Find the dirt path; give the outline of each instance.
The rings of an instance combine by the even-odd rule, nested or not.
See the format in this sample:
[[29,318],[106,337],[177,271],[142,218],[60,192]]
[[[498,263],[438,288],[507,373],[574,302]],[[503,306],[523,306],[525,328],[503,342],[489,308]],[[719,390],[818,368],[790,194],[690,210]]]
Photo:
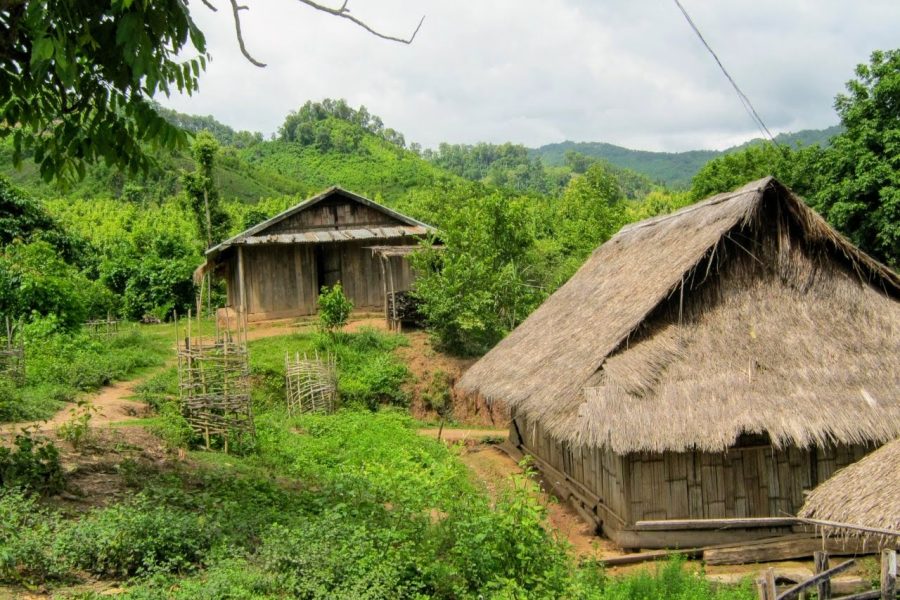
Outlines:
[[[90,403],[96,410],[92,415],[90,422],[92,428],[108,425],[112,423],[138,419],[147,416],[148,408],[146,404],[133,398],[139,385],[166,368],[170,368],[174,363],[170,361],[163,365],[132,379],[115,382],[101,388],[87,397]],[[0,439],[11,438],[24,428],[44,434],[56,431],[60,425],[71,420],[74,412],[78,410],[74,403],[69,403],[49,419],[34,421],[0,424]],[[269,337],[287,335],[303,330],[302,325],[298,325],[292,320],[266,322],[251,325],[247,336],[250,341]]]
[[444,441],[449,443],[466,442],[472,441],[478,443],[488,440],[506,439],[508,435],[508,431],[495,429],[467,429],[445,428],[441,430],[438,428],[426,428],[418,430],[418,434],[426,437],[430,437]]

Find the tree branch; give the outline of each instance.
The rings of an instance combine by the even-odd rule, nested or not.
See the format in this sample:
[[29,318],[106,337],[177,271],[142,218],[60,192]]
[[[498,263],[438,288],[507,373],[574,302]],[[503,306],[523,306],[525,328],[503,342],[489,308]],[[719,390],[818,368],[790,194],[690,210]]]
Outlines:
[[386,40],[393,41],[409,45],[413,42],[424,21],[424,14],[410,37],[406,38],[400,38],[384,34],[374,29],[363,21],[358,19],[352,15],[347,7],[349,0],[344,0],[340,8],[333,8],[319,4],[311,0],[298,0],[299,2],[323,12],[339,17],[347,19],[375,36]]
[[236,0],[230,0],[232,6],[235,25],[236,34],[241,52],[250,63],[258,67],[264,67],[267,65],[255,59],[251,56],[246,48],[242,35],[239,11],[244,10],[248,10],[248,7],[238,5]]

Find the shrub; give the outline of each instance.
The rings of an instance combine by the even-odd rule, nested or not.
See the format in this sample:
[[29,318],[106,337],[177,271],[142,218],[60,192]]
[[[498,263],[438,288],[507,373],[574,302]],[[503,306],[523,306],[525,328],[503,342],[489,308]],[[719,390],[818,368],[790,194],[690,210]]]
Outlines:
[[59,459],[59,452],[55,445],[50,442],[36,440],[28,434],[21,434],[16,436],[13,448],[0,447],[0,487],[11,488],[15,487],[38,493],[49,494],[61,491],[64,486],[64,478]]
[[332,287],[323,286],[317,302],[319,311],[319,322],[323,330],[330,332],[342,329],[346,324],[353,307],[353,303],[344,295],[340,281]]
[[0,488],[0,581],[36,584],[48,579],[61,577],[67,570],[53,550],[53,538],[60,525],[59,516],[37,506],[35,498],[27,496],[20,490],[8,490]]
[[211,534],[202,516],[152,503],[144,496],[138,496],[134,501],[93,511],[61,533],[56,542],[59,554],[66,557],[74,566],[100,576],[123,577],[152,572],[184,572],[197,564],[208,550],[211,543]]

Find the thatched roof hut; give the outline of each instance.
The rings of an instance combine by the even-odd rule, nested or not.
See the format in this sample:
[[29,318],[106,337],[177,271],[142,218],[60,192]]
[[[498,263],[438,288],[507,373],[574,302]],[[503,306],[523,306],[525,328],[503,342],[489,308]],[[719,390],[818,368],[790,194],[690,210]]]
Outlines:
[[[848,466],[814,489],[808,496],[798,516],[811,519],[857,525],[870,528],[898,532],[896,537],[872,535],[891,545],[900,547],[900,438],[883,446],[856,463]],[[825,526],[826,532],[855,536],[865,536],[864,531]]]
[[[594,468],[612,472],[608,489],[581,481],[604,505],[619,504],[615,516],[623,527],[642,518],[674,518],[795,513],[805,491],[840,465],[862,455],[867,447],[900,437],[900,277],[860,251],[780,183],[768,177],[670,214],[627,226],[593,253],[576,274],[515,330],[471,368],[460,381],[462,391],[505,402],[514,413],[513,430],[528,448],[573,481],[566,469],[581,469],[566,453],[596,453]],[[725,469],[717,475],[734,481],[718,482],[708,497],[682,500],[680,491],[626,481],[633,456],[664,463],[658,476],[669,482],[682,480],[682,466],[667,466],[665,457],[685,454]],[[724,470],[738,466],[721,455],[738,447],[763,447],[772,461],[806,465],[798,475],[767,473],[767,482],[748,480],[746,464],[741,466],[743,482]],[[757,498],[743,486],[769,487]],[[688,472],[688,487],[705,485]],[[610,468],[616,456],[627,461]]]

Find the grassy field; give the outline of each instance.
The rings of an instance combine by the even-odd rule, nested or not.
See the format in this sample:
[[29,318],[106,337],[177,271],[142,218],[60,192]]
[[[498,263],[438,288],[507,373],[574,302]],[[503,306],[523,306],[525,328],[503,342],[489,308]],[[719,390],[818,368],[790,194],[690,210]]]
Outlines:
[[[700,576],[673,562],[622,578],[609,577],[593,562],[578,564],[564,542],[546,526],[546,507],[538,501],[528,474],[510,478],[490,494],[471,478],[454,447],[420,436],[397,391],[408,372],[393,350],[405,343],[405,337],[366,330],[334,337],[310,332],[251,341],[256,437],[239,455],[193,450],[175,406],[174,369],[164,367],[138,389],[158,412],[151,419],[134,420],[76,451],[61,442],[62,455],[20,450],[14,464],[27,466],[17,488],[0,486],[0,578],[10,594],[30,588],[60,598],[97,598],[113,589],[123,598],[498,598],[670,599],[753,598],[750,587],[714,589]],[[336,414],[292,417],[283,412],[281,381],[284,352],[317,351],[336,354],[345,406]],[[157,326],[140,334],[146,347],[171,347],[172,327]],[[62,496],[37,485],[55,471],[67,478]],[[98,463],[104,464],[107,488],[90,487]],[[143,432],[145,428],[162,434],[167,443]]]

